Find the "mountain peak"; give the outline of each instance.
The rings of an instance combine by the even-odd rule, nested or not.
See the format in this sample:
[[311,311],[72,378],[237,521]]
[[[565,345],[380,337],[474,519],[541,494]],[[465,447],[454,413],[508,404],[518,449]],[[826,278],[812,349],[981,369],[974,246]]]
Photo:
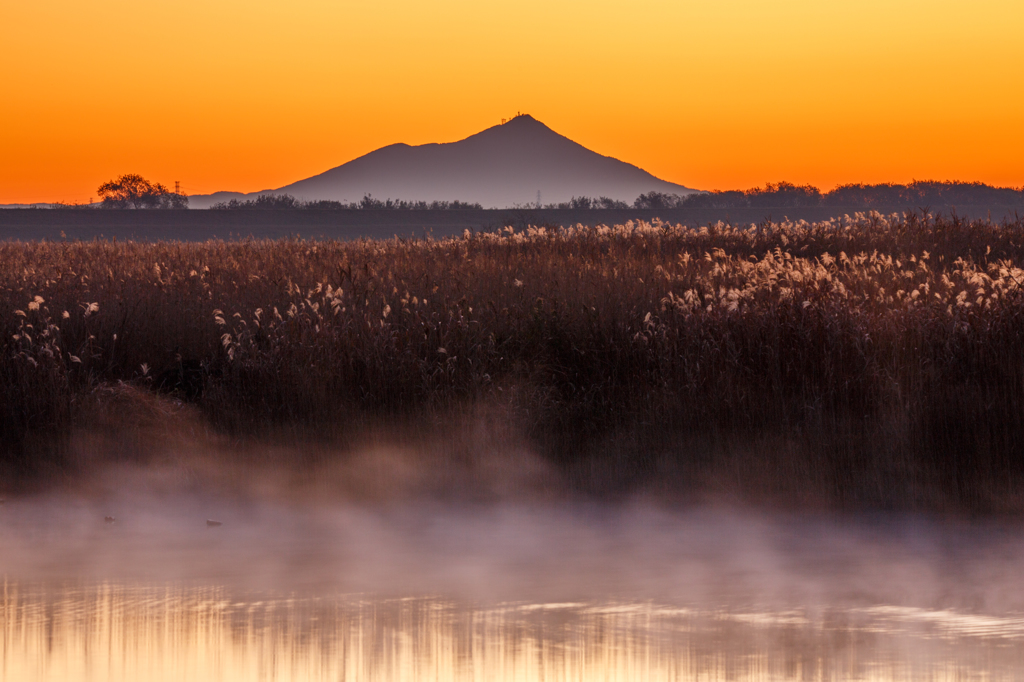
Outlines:
[[498,208],[567,202],[573,197],[606,197],[631,203],[641,194],[653,191],[676,194],[689,194],[695,190],[662,180],[635,166],[590,150],[553,130],[529,114],[520,114],[457,142],[417,145],[391,144],[318,175],[266,193],[288,193],[302,200],[330,200],[357,203],[366,193],[381,199],[393,198],[412,201],[455,200],[479,203],[486,207]]
[[510,119],[503,119],[502,123],[486,129],[463,140],[451,144],[456,144],[482,136],[491,135],[498,137],[511,135],[518,136],[544,136],[545,134],[561,138],[563,138],[542,122],[528,114],[520,114]]
[[504,121],[502,125],[507,126],[519,125],[520,126],[535,124],[547,128],[545,125],[530,115],[525,113],[518,113],[517,115]]

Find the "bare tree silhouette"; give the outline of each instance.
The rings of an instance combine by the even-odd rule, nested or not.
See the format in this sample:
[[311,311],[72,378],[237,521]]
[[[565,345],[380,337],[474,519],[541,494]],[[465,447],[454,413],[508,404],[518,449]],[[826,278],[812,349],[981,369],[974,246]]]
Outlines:
[[159,183],[152,183],[138,174],[124,174],[103,184],[96,190],[105,208],[133,209],[160,208],[188,208],[188,198],[182,194],[171,192],[163,185]]

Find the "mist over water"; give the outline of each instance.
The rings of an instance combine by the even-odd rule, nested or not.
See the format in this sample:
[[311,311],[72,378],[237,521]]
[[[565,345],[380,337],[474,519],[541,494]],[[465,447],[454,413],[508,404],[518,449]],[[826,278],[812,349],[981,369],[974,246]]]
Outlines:
[[[173,467],[115,466],[80,488],[7,499],[0,509],[0,574],[3,578],[1,679],[798,679],[878,679],[963,678],[1016,679],[1024,667],[1024,594],[1019,575],[1024,562],[1024,538],[1016,521],[954,519],[903,514],[846,515],[781,512],[729,504],[673,505],[642,497],[614,502],[579,499],[536,484],[540,463],[476,462],[473,475],[437,466],[418,471],[407,454],[381,448],[322,471],[320,483],[295,487],[283,472],[225,469],[212,476],[186,463]],[[438,494],[439,482],[474,482],[489,495]]]
[[124,494],[98,500],[64,495],[6,502],[2,511],[0,571],[12,579],[216,582],[228,587],[289,592],[371,593],[391,597],[427,594],[477,602],[595,600],[647,600],[704,607],[738,605],[774,608],[889,605],[940,609],[951,608],[996,614],[1024,611],[1019,572],[1024,563],[1024,541],[1015,525],[888,515],[840,518],[709,507],[671,509],[648,503],[528,502],[468,503],[416,500],[323,503],[220,498],[209,493],[173,493],[150,499]]

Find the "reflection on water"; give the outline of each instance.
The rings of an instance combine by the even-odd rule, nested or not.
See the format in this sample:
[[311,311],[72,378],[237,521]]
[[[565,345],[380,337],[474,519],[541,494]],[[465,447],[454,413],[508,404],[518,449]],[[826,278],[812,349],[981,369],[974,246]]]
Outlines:
[[0,510],[0,682],[136,682],[226,680],[656,681],[661,680],[1024,680],[1024,533],[1019,522],[959,521],[894,515],[841,518],[710,508],[660,508],[648,504],[524,503],[477,505],[399,500],[370,505],[217,496],[201,492],[10,499]]
[[884,607],[774,611],[670,608],[653,603],[513,603],[476,605],[437,598],[377,599],[364,596],[313,597],[280,595],[174,584],[155,586],[122,582],[39,584],[6,580],[0,602],[0,679],[11,682],[109,680],[546,680],[1013,680],[1024,676],[1024,618],[976,615],[966,611]]

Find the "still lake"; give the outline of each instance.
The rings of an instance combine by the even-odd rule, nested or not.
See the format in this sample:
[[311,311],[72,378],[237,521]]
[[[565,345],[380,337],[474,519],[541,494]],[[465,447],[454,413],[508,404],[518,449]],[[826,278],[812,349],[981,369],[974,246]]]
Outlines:
[[0,509],[0,676],[5,682],[120,680],[1014,680],[1024,679],[1024,548],[1017,524],[939,520],[908,516],[838,518],[716,508],[666,509],[650,505],[537,504],[466,505],[397,503],[373,506],[276,503],[177,495],[157,499],[57,497],[10,500]]

